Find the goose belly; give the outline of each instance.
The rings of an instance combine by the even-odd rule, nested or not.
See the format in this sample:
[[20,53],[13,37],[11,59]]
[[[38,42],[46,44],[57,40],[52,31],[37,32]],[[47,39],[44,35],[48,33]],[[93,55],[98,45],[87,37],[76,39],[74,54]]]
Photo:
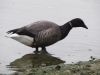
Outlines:
[[41,47],[44,46],[48,46],[53,44],[57,42],[58,40],[59,42],[59,39],[53,38],[38,38],[40,39],[36,38],[39,40],[35,40],[36,45]]
[[49,32],[44,31],[46,32],[42,32],[38,34],[35,38],[35,42],[37,46],[48,46],[53,44],[59,41],[60,39],[60,35],[61,37],[60,32],[56,31],[51,33],[52,32],[47,31]]
[[28,46],[32,46],[33,42],[34,42],[34,38],[24,35],[13,34],[9,36],[11,37],[9,38],[11,38],[23,44]]

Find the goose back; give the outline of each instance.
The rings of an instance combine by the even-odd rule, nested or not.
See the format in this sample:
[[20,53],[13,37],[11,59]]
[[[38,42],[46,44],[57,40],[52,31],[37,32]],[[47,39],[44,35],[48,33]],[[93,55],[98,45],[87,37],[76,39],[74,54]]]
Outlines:
[[59,26],[55,23],[48,21],[38,21],[36,22],[35,22],[26,26],[25,25],[25,29],[34,34],[37,34],[38,32],[46,30],[50,28],[57,27]]

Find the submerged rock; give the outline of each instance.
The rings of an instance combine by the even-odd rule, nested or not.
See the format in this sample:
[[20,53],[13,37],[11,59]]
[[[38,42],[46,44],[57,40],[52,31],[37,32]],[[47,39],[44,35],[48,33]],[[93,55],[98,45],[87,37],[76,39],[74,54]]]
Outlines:
[[[57,58],[50,55],[40,54],[28,54],[26,55],[21,58],[16,60],[9,65],[12,66],[16,66],[20,68],[22,67],[24,69],[16,69],[16,72],[10,75],[100,75],[100,59],[95,60],[91,61],[80,61],[76,63],[72,64],[61,64],[59,63],[63,63],[65,62]],[[52,66],[49,66],[50,65]]]
[[[82,61],[75,64],[62,64],[49,66],[36,68],[32,68],[31,70],[29,69],[25,70],[27,71],[16,73],[18,74],[17,75],[95,75],[100,75],[100,59],[90,62],[91,61]],[[16,75],[15,73],[11,75]]]
[[9,66],[11,67],[20,68],[34,68],[42,66],[46,66],[55,65],[66,62],[56,57],[46,54],[27,54],[25,55],[21,58],[14,60],[16,61],[11,62]]

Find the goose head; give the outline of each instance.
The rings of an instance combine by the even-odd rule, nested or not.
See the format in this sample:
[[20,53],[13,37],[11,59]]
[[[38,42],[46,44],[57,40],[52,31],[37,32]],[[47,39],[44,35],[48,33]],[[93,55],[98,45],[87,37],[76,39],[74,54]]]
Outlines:
[[88,29],[88,28],[85,24],[82,19],[78,18],[76,18],[74,19],[69,22],[72,27],[82,27]]

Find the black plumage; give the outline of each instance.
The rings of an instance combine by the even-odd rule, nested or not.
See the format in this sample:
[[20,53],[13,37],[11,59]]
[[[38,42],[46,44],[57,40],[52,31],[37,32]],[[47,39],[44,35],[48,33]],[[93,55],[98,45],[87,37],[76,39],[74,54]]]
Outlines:
[[36,48],[36,51],[38,51],[38,47],[42,47],[42,50],[45,51],[46,51],[46,48],[45,47],[53,44],[65,38],[68,34],[72,28],[77,27],[83,27],[87,29],[88,29],[86,25],[84,24],[83,20],[79,18],[76,18],[68,22],[61,26],[60,26],[55,23],[48,21],[38,21],[29,25],[19,28],[8,31],[8,33],[14,33],[12,34],[16,33],[20,35],[26,35],[31,37],[34,38],[34,42],[29,46],[32,47]]

